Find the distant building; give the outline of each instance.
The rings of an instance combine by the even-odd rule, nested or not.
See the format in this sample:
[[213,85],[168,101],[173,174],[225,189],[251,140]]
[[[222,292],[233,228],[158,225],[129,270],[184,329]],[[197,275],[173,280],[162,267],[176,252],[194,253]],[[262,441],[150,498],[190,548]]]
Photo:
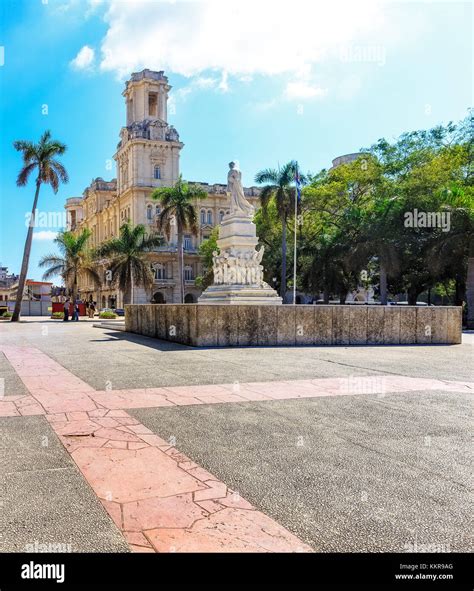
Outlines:
[[8,272],[8,267],[5,267],[0,264],[0,301],[6,301],[11,300],[16,298],[16,290],[18,286],[19,276]]
[[353,162],[359,158],[369,155],[363,152],[359,152],[357,153],[353,153],[342,155],[337,157],[332,160],[332,167],[328,170],[331,170],[343,164],[347,164]]
[[53,283],[49,282],[35,281],[28,278],[25,283],[25,288],[24,293],[23,300],[36,301],[51,302],[51,290]]
[[[180,173],[179,162],[180,152],[184,145],[180,140],[177,130],[167,122],[167,105],[170,86],[164,72],[145,69],[132,75],[123,92],[126,105],[126,124],[121,130],[116,155],[117,178],[110,181],[98,177],[86,188],[82,197],[73,197],[67,200],[65,206],[68,216],[68,226],[72,231],[87,228],[91,231],[91,246],[96,246],[106,240],[118,235],[120,226],[128,220],[134,225],[143,224],[151,229],[157,227],[157,220],[161,210],[158,202],[151,200],[151,193],[157,187],[171,187],[177,181]],[[226,193],[226,185],[197,182],[207,193],[207,197],[195,203],[198,219],[198,233],[195,237],[191,233],[184,235],[185,302],[196,302],[201,290],[195,285],[195,278],[203,273],[201,258],[198,253],[199,246],[210,234],[212,230],[229,210],[230,200]],[[171,303],[179,301],[180,288],[178,278],[177,251],[177,232],[173,229],[169,242],[149,255],[155,278],[153,288],[147,292],[142,289],[135,289],[134,303]],[[100,307],[122,307],[122,296],[118,290],[107,284],[97,289],[83,278],[79,278],[79,294],[82,299],[96,301]],[[258,207],[259,188],[251,187],[244,190],[247,198],[254,206]],[[222,163],[224,171],[227,164],[225,159]]]

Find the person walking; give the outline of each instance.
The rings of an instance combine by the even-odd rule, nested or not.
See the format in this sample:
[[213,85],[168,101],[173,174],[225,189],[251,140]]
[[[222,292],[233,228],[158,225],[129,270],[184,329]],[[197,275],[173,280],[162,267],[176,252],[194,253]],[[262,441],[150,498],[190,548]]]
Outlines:
[[90,302],[89,305],[89,317],[90,319],[94,319],[95,313],[95,307],[94,302]]
[[63,312],[64,316],[63,320],[65,321],[69,321],[69,299],[67,298],[64,303]]
[[79,321],[79,305],[77,301],[74,303],[73,314],[73,320],[75,321]]

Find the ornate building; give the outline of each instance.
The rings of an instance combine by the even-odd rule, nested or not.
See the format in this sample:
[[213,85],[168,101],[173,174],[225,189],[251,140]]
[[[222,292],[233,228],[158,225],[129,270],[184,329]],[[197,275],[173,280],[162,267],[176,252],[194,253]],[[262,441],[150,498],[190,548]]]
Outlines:
[[[156,229],[160,206],[159,202],[151,200],[153,188],[173,185],[180,175],[179,158],[183,145],[175,128],[167,122],[167,108],[168,94],[171,88],[163,71],[157,72],[146,69],[132,75],[123,92],[126,105],[126,126],[121,129],[120,138],[114,158],[117,166],[117,178],[110,181],[97,177],[85,190],[83,196],[70,198],[66,202],[69,229],[78,231],[88,227],[92,232],[91,245],[96,246],[105,240],[118,235],[120,226],[128,220],[134,225],[143,224],[152,229]],[[197,182],[207,193],[207,197],[195,203],[199,219],[198,235],[185,234],[184,241],[185,302],[196,302],[201,291],[195,284],[195,278],[203,273],[202,263],[198,251],[199,246],[210,234],[214,226],[218,225],[229,208],[230,202],[226,192],[226,185]],[[152,290],[135,289],[134,303],[179,303],[179,290],[177,256],[177,235],[172,233],[169,242],[149,255],[155,278]],[[81,298],[96,301],[100,307],[119,307],[123,306],[122,295],[113,286],[105,282],[99,290],[81,278],[79,287]],[[258,204],[259,188],[244,188],[246,198],[257,208]]]

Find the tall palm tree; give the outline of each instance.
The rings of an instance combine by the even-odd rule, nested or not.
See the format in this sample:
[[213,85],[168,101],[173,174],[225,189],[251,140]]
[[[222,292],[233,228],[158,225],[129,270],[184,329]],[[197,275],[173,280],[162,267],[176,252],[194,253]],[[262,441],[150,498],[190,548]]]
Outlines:
[[163,238],[155,233],[148,234],[144,225],[140,224],[132,227],[130,223],[125,223],[120,228],[119,238],[113,238],[105,242],[96,249],[95,253],[96,259],[107,259],[107,265],[112,274],[112,284],[116,285],[123,294],[124,303],[134,303],[134,287],[142,287],[146,289],[153,285],[154,278],[149,260],[148,254],[163,243]]
[[58,245],[61,255],[49,254],[42,257],[38,265],[43,268],[48,267],[42,277],[46,280],[57,275],[61,276],[74,301],[77,299],[78,291],[78,278],[81,274],[91,280],[95,286],[99,286],[101,282],[96,263],[92,259],[91,254],[87,249],[87,242],[92,232],[87,229],[83,229],[80,234],[76,235],[69,231],[60,232],[54,241]]
[[196,235],[198,231],[197,214],[194,202],[207,196],[207,193],[199,187],[191,185],[183,181],[181,174],[173,187],[156,188],[151,195],[152,199],[160,201],[162,208],[158,222],[159,229],[164,232],[169,240],[172,226],[176,225],[177,237],[178,270],[180,289],[180,303],[184,303],[185,282],[184,281],[184,265],[183,234],[186,230]]
[[51,140],[51,131],[45,131],[37,144],[26,140],[18,140],[13,143],[15,149],[22,153],[23,165],[17,178],[17,185],[21,187],[26,185],[32,172],[37,171],[35,195],[25,245],[15,306],[11,321],[18,321],[20,317],[21,306],[28,269],[31,250],[35,217],[41,184],[49,184],[56,195],[60,182],[68,183],[68,174],[65,167],[55,158],[64,154],[66,150],[66,145],[56,140]]
[[282,258],[281,271],[280,294],[284,302],[287,288],[287,224],[288,220],[294,212],[295,188],[294,183],[297,170],[297,163],[294,161],[290,161],[281,168],[275,169],[265,169],[258,172],[255,177],[255,182],[260,184],[267,183],[262,189],[260,195],[260,201],[264,215],[271,201],[275,202],[277,210],[282,226],[282,235],[281,246]]

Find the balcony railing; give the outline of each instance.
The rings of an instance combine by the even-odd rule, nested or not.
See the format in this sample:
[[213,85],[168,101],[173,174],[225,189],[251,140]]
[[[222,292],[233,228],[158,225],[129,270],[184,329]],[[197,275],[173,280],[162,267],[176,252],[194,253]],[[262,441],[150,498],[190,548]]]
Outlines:
[[[153,249],[153,252],[172,253],[177,253],[177,245],[174,243],[169,243],[162,246],[157,247]],[[184,253],[187,254],[198,254],[198,248],[196,247],[192,247],[190,248],[184,248]]]

